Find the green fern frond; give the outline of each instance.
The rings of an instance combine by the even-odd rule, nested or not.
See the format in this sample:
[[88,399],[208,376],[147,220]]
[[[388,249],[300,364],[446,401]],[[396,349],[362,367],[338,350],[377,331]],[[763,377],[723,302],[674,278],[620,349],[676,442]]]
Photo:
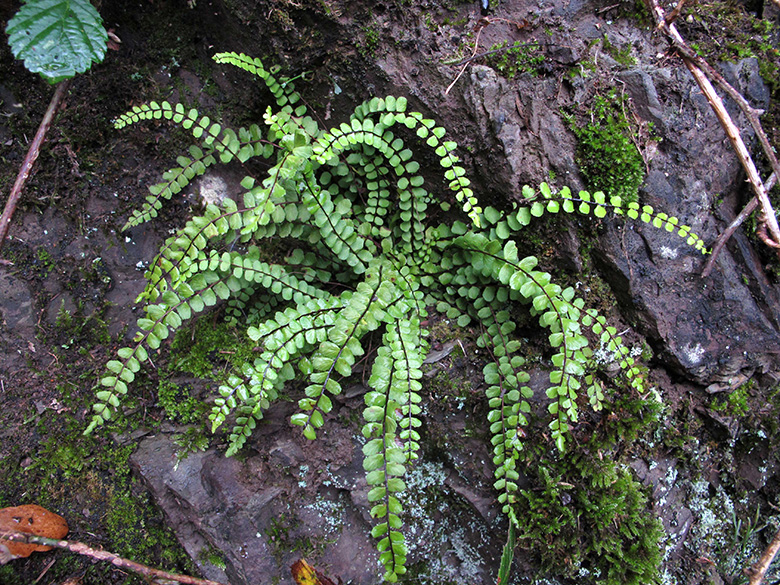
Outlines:
[[[404,476],[420,455],[427,310],[432,306],[462,327],[476,327],[478,344],[489,357],[483,369],[497,498],[510,523],[509,542],[521,525],[516,511],[529,494],[518,488],[532,395],[516,314],[524,310],[544,332],[549,348],[549,426],[553,440],[561,451],[585,404],[598,411],[611,399],[589,338],[618,365],[628,390],[644,392],[644,376],[617,331],[570,288],[560,287],[523,248],[523,229],[544,214],[577,213],[603,219],[610,215],[641,221],[680,237],[696,250],[707,253],[702,240],[674,217],[605,194],[523,187],[523,201],[504,210],[481,206],[446,130],[421,113],[409,111],[406,98],[372,98],[359,105],[346,121],[326,130],[310,115],[291,79],[280,78],[258,60],[238,53],[219,53],[214,60],[240,68],[262,79],[276,100],[277,109],[267,108],[261,125],[233,131],[192,109],[163,102],[135,107],[115,121],[118,128],[146,120],[167,120],[189,131],[198,142],[170,168],[127,222],[131,226],[155,218],[164,202],[216,165],[259,157],[267,160],[261,175],[246,175],[235,198],[207,207],[167,239],[145,273],[147,286],[138,299],[146,308],[131,346],[121,348],[99,381],[89,432],[113,418],[141,366],[183,322],[220,303],[229,322],[247,328],[254,356],[226,375],[217,388],[209,418],[213,431],[229,427],[227,455],[237,454],[289,381],[299,376],[306,383],[291,421],[313,440],[359,360],[373,360],[363,415],[364,461],[375,536],[386,580],[395,581],[406,572],[407,548],[403,531]],[[430,206],[438,202],[446,210],[452,197],[459,203],[454,220],[436,225]],[[417,150],[430,153],[439,164],[424,175],[440,173],[438,182],[424,179]],[[367,335],[381,331],[382,343],[374,355],[366,355]],[[500,573],[506,579],[512,550],[505,548]]]
[[[221,64],[229,64],[246,71],[262,79],[275,98],[278,105],[282,107],[289,105],[294,105],[300,101],[300,96],[295,90],[294,84],[289,80],[284,80],[278,81],[275,77],[275,71],[270,71],[264,68],[261,60],[257,58],[252,58],[242,53],[224,52],[213,56],[214,61]],[[305,111],[305,107],[301,105],[304,109],[301,113],[297,113],[298,116],[302,116]]]
[[401,527],[402,506],[397,495],[404,491],[406,486],[402,479],[406,471],[406,464],[416,458],[415,428],[420,424],[416,416],[419,411],[416,389],[421,373],[416,362],[409,360],[411,347],[407,344],[415,337],[414,330],[397,325],[388,329],[375,359],[368,385],[373,389],[366,394],[364,416],[365,423],[362,432],[367,441],[363,448],[367,484],[371,486],[367,499],[372,503],[371,516],[379,520],[372,530],[372,537],[379,539],[380,561],[385,567],[384,579],[394,583],[406,570],[405,566],[407,549]]

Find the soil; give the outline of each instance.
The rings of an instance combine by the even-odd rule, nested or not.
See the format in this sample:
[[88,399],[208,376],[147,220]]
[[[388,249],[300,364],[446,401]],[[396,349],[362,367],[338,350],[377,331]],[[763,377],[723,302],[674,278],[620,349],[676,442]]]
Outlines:
[[[100,64],[75,78],[30,179],[0,257],[10,263],[0,267],[0,507],[37,503],[67,518],[70,537],[173,572],[196,572],[232,561],[228,549],[209,551],[216,539],[200,535],[199,559],[175,517],[175,502],[164,501],[154,483],[170,481],[176,447],[159,437],[205,440],[184,428],[206,428],[202,416],[158,402],[165,374],[195,397],[206,396],[211,382],[168,366],[188,353],[166,348],[149,374],[136,383],[124,417],[107,431],[83,437],[102,367],[132,333],[140,309],[134,301],[144,285],[143,271],[167,236],[199,207],[196,192],[167,203],[157,220],[124,232],[121,227],[155,181],[189,143],[183,133],[163,124],[147,124],[117,133],[110,122],[128,107],[151,100],[183,101],[237,126],[260,120],[269,97],[241,74],[215,66],[209,57],[217,50],[245,51],[305,76],[298,84],[311,102],[334,120],[371,94],[409,95],[414,108],[434,115],[461,144],[470,175],[496,206],[516,199],[519,184],[563,177],[558,182],[583,186],[575,164],[573,136],[558,117],[539,120],[541,103],[554,104],[564,93],[582,101],[600,85],[616,80],[562,82],[565,72],[593,63],[575,39],[601,37],[608,28],[635,42],[634,53],[645,59],[654,45],[640,11],[572,3],[554,8],[505,2],[494,13],[512,22],[486,27],[480,46],[523,37],[529,14],[541,39],[561,36],[561,20],[576,17],[566,39],[538,70],[513,82],[476,62],[450,96],[442,95],[460,67],[435,67],[441,57],[466,58],[461,40],[473,38],[478,8],[471,3],[319,2],[204,1],[102,2],[100,14],[123,43]],[[664,261],[654,238],[604,225],[583,245],[587,229],[572,221],[564,231],[546,224],[533,234],[543,264],[596,291],[597,302],[616,326],[635,327],[625,338],[651,356],[648,377],[664,396],[663,422],[626,451],[624,459],[647,489],[668,533],[665,569],[668,575],[690,575],[690,583],[735,583],[778,528],[780,499],[778,346],[777,263],[744,233],[736,239],[720,280],[706,290],[685,271],[648,275]],[[467,439],[484,418],[484,405],[471,393],[461,399],[469,414],[443,400],[429,413],[430,453],[443,459],[447,489],[460,495],[468,514],[493,527],[497,509],[490,497],[490,470],[478,466],[479,441]],[[0,192],[7,193],[54,90],[25,70],[4,44],[0,49]],[[349,434],[334,431],[326,446],[305,452],[285,421],[290,412],[282,405],[252,445],[258,477],[281,466],[319,466],[325,460],[348,479],[360,469],[349,452]],[[0,566],[0,584],[64,584],[69,578],[82,585],[144,582],[122,570],[56,551]],[[683,176],[699,119],[707,117],[706,105],[687,100],[691,85],[678,63],[663,85],[655,78],[663,104],[679,97],[681,114],[673,123],[690,124],[690,133],[667,138],[669,166],[648,177],[648,194],[663,202],[654,186]],[[460,387],[479,387],[473,332],[443,332],[439,343],[464,340],[463,352],[443,356],[431,374],[435,399],[455,380]],[[734,208],[744,198],[739,171],[720,138],[714,138],[726,163],[706,151],[698,159],[710,188]],[[740,297],[729,298],[733,330],[716,314],[697,312],[727,281],[745,282]],[[661,314],[699,294],[692,312],[705,347],[690,345],[685,317],[672,332]],[[746,67],[733,69],[759,100],[764,90],[770,119],[777,120],[777,86],[767,86]],[[186,469],[218,471],[219,441],[186,460]],[[712,239],[731,212],[703,210],[697,227]],[[274,582],[290,582],[284,565],[300,553],[288,538],[274,567]],[[358,389],[336,411],[347,429],[361,403]],[[536,576],[538,555],[526,550],[516,562],[524,580]],[[501,537],[492,536],[484,557],[492,564],[478,582],[492,581]],[[542,88],[532,101],[503,91],[515,82]],[[135,449],[162,454],[160,467],[146,472]],[[672,124],[652,100],[638,107],[646,118]],[[683,27],[693,39],[714,34],[706,19]],[[263,494],[267,484],[237,486],[235,498]],[[4,25],[18,4],[0,1],[0,23]],[[310,483],[298,494],[317,500],[325,489]],[[302,478],[281,474],[291,494]],[[211,350],[209,367],[222,368],[225,360]],[[625,252],[651,258],[638,268]],[[365,545],[344,537],[341,550]],[[510,158],[510,150],[524,147],[524,159]],[[375,568],[355,572],[367,582]],[[447,444],[453,433],[461,439],[457,448]],[[439,316],[432,328],[447,329]],[[197,329],[185,329],[192,342]]]

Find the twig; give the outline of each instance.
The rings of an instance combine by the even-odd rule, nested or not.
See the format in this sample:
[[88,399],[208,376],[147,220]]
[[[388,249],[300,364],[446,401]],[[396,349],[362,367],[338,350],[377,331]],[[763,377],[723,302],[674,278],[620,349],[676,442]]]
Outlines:
[[770,142],[761,124],[759,117],[763,112],[752,107],[737,89],[732,86],[719,72],[697,54],[684,42],[678,43],[675,38],[670,36],[670,40],[683,57],[690,60],[733,100],[744,114],[756,134],[758,139],[774,173],[780,176],[780,163]]
[[37,585],[53,565],[56,561],[56,558],[52,558],[49,562],[44,568],[38,576],[33,582],[32,585]]
[[780,229],[775,212],[768,197],[768,192],[742,139],[740,131],[733,122],[720,97],[716,92],[706,72],[732,97],[746,114],[757,133],[775,173],[780,175],[780,167],[757,118],[756,112],[737,91],[732,88],[712,67],[694,53],[686,44],[673,23],[668,23],[664,12],[657,0],[645,0],[655,17],[658,29],[663,31],[681,55],[685,64],[701,89],[725,131],[745,171],[762,210],[760,221],[768,231],[765,243],[773,247],[780,246]]
[[779,529],[774,538],[761,557],[748,571],[750,574],[749,585],[759,585],[763,579],[772,562],[780,549],[780,531]]
[[69,86],[70,80],[64,80],[59,83],[51,100],[34,138],[29,148],[8,198],[0,220],[0,250],[5,241],[12,217],[22,192],[23,187],[39,154],[41,146],[58,107]]
[[456,66],[467,64],[473,61],[489,55],[502,52],[506,52],[513,49],[520,49],[535,45],[540,45],[537,41],[532,40],[519,45],[513,44],[485,51],[478,54],[472,54],[472,56],[453,63],[446,63],[444,64]]
[[[758,199],[754,196],[735,219],[730,223],[728,227],[718,238],[716,242],[713,246],[711,255],[702,272],[703,277],[708,277],[712,270],[719,254],[721,250],[733,234],[758,206]],[[777,174],[773,173],[766,182],[765,187],[768,193],[773,188],[777,181]]]
[[[477,25],[478,28],[473,51],[471,59],[466,60],[455,78],[447,88],[445,91],[445,96],[449,94],[450,91],[455,84],[465,71],[470,60],[474,58],[477,52],[479,45],[479,40],[481,33],[482,29],[488,24],[489,24],[489,20],[485,18],[481,18]],[[483,21],[487,21],[484,24]]]
[[94,549],[83,543],[75,541],[60,540],[12,531],[3,531],[0,535],[4,540],[49,546],[64,549],[74,553],[84,555],[96,560],[108,562],[117,567],[135,572],[149,579],[159,579],[171,581],[186,585],[225,585],[219,582],[183,575],[174,574],[125,559],[113,553],[102,550]]
[[514,44],[508,46],[490,50],[479,54],[477,52],[479,45],[479,39],[482,29],[494,22],[504,22],[516,25],[519,31],[529,27],[530,23],[525,19],[520,22],[509,20],[504,18],[496,17],[490,18],[484,17],[479,19],[473,30],[477,32],[474,46],[474,50],[471,57],[467,58],[455,63],[446,63],[444,64],[461,65],[463,66],[456,77],[446,90],[444,95],[448,95],[449,92],[464,72],[468,64],[473,60],[498,52],[507,51],[513,48],[516,48]]
[[674,8],[665,18],[666,24],[672,24],[676,20],[680,13],[684,4],[685,0],[679,0]]
[[600,15],[615,8],[619,7],[623,4],[621,3],[617,3],[602,8],[596,11],[596,14]]

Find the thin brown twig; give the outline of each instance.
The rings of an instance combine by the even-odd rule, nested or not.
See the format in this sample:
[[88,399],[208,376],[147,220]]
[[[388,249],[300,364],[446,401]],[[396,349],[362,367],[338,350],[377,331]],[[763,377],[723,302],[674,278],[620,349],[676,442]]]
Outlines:
[[184,585],[225,585],[218,582],[184,575],[180,575],[157,569],[123,558],[111,552],[92,548],[82,542],[52,539],[40,536],[12,531],[3,531],[0,535],[1,539],[32,544],[38,544],[62,549],[89,557],[96,560],[108,562],[119,568],[128,570],[144,576],[149,579],[159,579],[177,582]]
[[[465,71],[471,58],[464,63],[459,72],[455,78],[447,88],[445,91],[445,95],[448,95],[450,91],[455,84]],[[475,41],[474,50],[472,54],[472,60],[474,57],[478,49],[479,45],[479,40],[481,32],[485,25],[479,27],[476,37]],[[480,23],[483,20],[488,20],[486,19],[480,19]]]
[[600,15],[615,8],[619,7],[623,4],[621,3],[616,3],[602,8],[596,11],[596,14]]
[[0,250],[6,238],[12,216],[15,210],[24,185],[40,152],[40,149],[50,125],[62,99],[66,94],[70,80],[64,80],[59,83],[51,100],[34,138],[29,148],[8,198],[0,220]]
[[[708,76],[704,73],[705,69],[711,73],[715,71],[702,59],[693,53],[685,42],[673,23],[667,23],[665,12],[656,0],[645,0],[655,18],[658,29],[663,31],[681,55],[686,66],[689,70],[713,109],[744,169],[762,210],[760,221],[768,231],[765,242],[769,245],[780,244],[780,228],[766,189],[755,165],[737,127],[733,122],[722,101],[712,85]],[[732,91],[740,97],[736,101],[752,121],[755,112],[738,92],[732,88],[726,92],[733,97]],[[768,156],[771,161],[774,156],[770,146]],[[716,78],[723,78],[715,72]],[[763,134],[763,129],[756,133]],[[724,81],[725,86],[732,87]],[[756,125],[760,128],[760,122]],[[762,140],[762,146],[766,147]]]
[[671,12],[666,16],[665,21],[667,24],[671,24],[676,20],[680,13],[684,4],[685,0],[678,0],[677,4]]
[[749,581],[749,585],[759,585],[763,579],[772,562],[780,549],[780,531],[779,529],[774,538],[761,557],[749,570],[750,576]]
[[56,558],[52,558],[49,562],[44,568],[38,576],[33,582],[32,585],[37,585],[50,569],[52,567],[56,560]]
[[539,45],[538,41],[532,40],[519,45],[513,44],[485,51],[478,54],[471,54],[473,55],[453,63],[444,63],[446,64],[455,66],[467,64],[473,61],[489,55],[502,52],[506,52],[512,49],[521,49],[533,45]]
[[763,112],[752,107],[737,89],[725,80],[721,74],[683,42],[680,45],[674,37],[669,38],[683,57],[690,60],[733,100],[744,114],[756,134],[773,172],[780,176],[780,163],[770,142],[761,124],[759,117]]
[[444,92],[446,96],[465,71],[468,64],[474,60],[497,52],[508,51],[516,46],[511,45],[490,50],[477,54],[479,46],[479,39],[482,29],[491,24],[498,21],[516,25],[519,31],[529,27],[530,23],[524,19],[520,22],[515,21],[499,17],[488,18],[483,16],[477,23],[474,29],[477,33],[474,46],[474,50],[472,56],[455,63],[445,63],[457,66],[462,65],[461,69],[456,77]]
[[[719,254],[722,249],[733,234],[758,206],[758,199],[754,196],[743,209],[740,213],[721,234],[712,248],[712,252],[702,272],[703,277],[708,277],[712,270]],[[773,173],[769,178],[765,184],[766,191],[770,191],[777,182],[777,174]]]

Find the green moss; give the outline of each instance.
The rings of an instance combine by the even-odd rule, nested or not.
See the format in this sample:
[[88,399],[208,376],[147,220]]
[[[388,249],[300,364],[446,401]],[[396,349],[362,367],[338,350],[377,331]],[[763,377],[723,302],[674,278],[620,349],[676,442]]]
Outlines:
[[328,541],[323,537],[311,537],[305,534],[300,534],[301,520],[293,513],[284,513],[277,518],[272,519],[265,533],[270,543],[272,554],[280,565],[287,554],[292,553],[298,553],[301,558],[313,558],[321,554]]
[[[89,315],[84,315],[84,302],[78,301],[75,311],[71,312],[66,307],[63,299],[58,310],[55,320],[54,328],[47,330],[44,334],[45,339],[59,346],[60,350],[69,350],[76,348],[83,355],[91,350],[96,346],[102,347],[110,344],[110,337],[107,324],[102,316],[108,308],[108,303],[95,310]],[[67,351],[61,352],[67,355]]]
[[38,248],[36,252],[36,256],[40,264],[42,271],[41,277],[43,278],[47,277],[55,267],[55,263],[50,253],[44,248]]
[[[71,413],[87,406],[78,402],[84,396],[63,397],[62,412],[48,410],[28,420],[27,424],[37,424],[38,430],[34,435],[43,438],[38,445],[19,446],[31,461],[23,467],[11,456],[0,458],[0,505],[5,506],[36,503],[65,517],[71,529],[72,538],[99,546],[135,561],[179,572],[194,572],[194,567],[144,490],[133,476],[129,464],[129,457],[136,445],[119,446],[114,443],[83,436],[83,423]],[[63,582],[75,573],[84,573],[85,583],[113,583],[115,579],[111,565],[91,562],[88,558],[64,552],[33,556],[28,563],[12,563],[0,569],[0,583],[11,585],[31,583],[52,554],[58,555],[57,562],[47,571],[47,579],[52,582]],[[142,585],[143,579],[125,575],[123,583],[130,585]],[[94,534],[102,535],[99,540],[95,540]]]
[[583,79],[586,79],[592,76],[597,70],[596,60],[592,58],[586,58],[579,61],[565,73],[565,77],[571,81],[573,81],[579,77]]
[[244,330],[222,320],[215,321],[215,315],[206,315],[178,331],[171,345],[171,355],[168,369],[173,372],[180,371],[187,372],[197,377],[219,379],[230,364],[239,366],[246,361],[252,361],[253,347]]
[[221,551],[210,545],[200,550],[199,559],[223,570],[227,567],[226,563]]
[[589,448],[596,450],[609,450],[620,442],[633,443],[642,436],[654,430],[661,416],[663,407],[660,402],[633,395],[628,392],[618,392],[605,414],[609,423],[601,426],[596,434],[595,432],[589,442]]
[[426,11],[423,16],[423,23],[426,29],[432,32],[438,32],[439,28],[439,24],[436,21],[432,14]]
[[633,67],[637,63],[636,59],[632,56],[632,48],[630,44],[627,44],[622,47],[618,47],[612,44],[606,35],[603,36],[602,49],[619,64],[626,68]]
[[180,460],[184,459],[188,454],[206,450],[210,443],[210,437],[204,425],[196,427],[189,427],[182,433],[175,435],[173,439],[179,448],[177,451],[177,458]]
[[461,27],[468,23],[468,17],[464,16],[458,18],[447,16],[444,20],[443,24],[447,26]]
[[361,28],[362,35],[362,39],[358,40],[357,47],[359,53],[365,58],[373,58],[378,45],[380,36],[377,24],[373,21]]
[[589,110],[579,122],[574,115],[566,116],[570,127],[577,137],[577,162],[590,190],[604,192],[611,196],[620,196],[624,201],[635,202],[638,198],[638,190],[644,180],[645,174],[645,163],[634,142],[636,134],[626,114],[626,110],[629,106],[627,98],[613,89],[604,94],[596,96]]
[[778,29],[776,23],[769,19],[762,19],[747,11],[744,4],[730,0],[715,0],[687,6],[689,24],[685,25],[684,35],[696,52],[711,63],[719,61],[730,61],[734,62],[747,58],[757,58],[759,65],[759,72],[774,94],[779,84],[780,58],[780,49],[777,45]]
[[172,421],[184,424],[194,423],[202,419],[207,408],[202,402],[191,396],[186,387],[179,386],[168,379],[160,379],[158,387],[158,403],[164,409],[167,416]]
[[518,41],[510,45],[506,40],[491,47],[492,53],[486,57],[486,64],[496,70],[499,74],[511,80],[519,74],[528,73],[535,76],[545,61],[545,57],[540,44],[536,41],[524,42]]
[[625,444],[637,445],[638,439],[652,432],[660,417],[662,406],[658,401],[639,396],[628,388],[613,388],[614,400],[606,404],[599,420],[580,423],[576,443],[562,453],[538,441],[528,441],[522,458],[531,485],[518,493],[518,516],[521,520],[517,535],[518,544],[536,556],[544,574],[600,585],[658,584],[662,557],[660,544],[664,536],[660,521],[651,514],[645,491],[619,456]]
[[711,407],[716,411],[720,412],[729,416],[742,417],[746,415],[750,412],[750,393],[756,384],[755,379],[751,379],[730,392],[724,396],[716,396],[713,400]]
[[[558,576],[583,579],[601,585],[621,585],[658,583],[661,560],[660,542],[664,534],[660,522],[648,512],[648,501],[643,488],[633,477],[628,468],[616,462],[610,437],[596,431],[589,440],[562,454],[539,442],[530,442],[525,452],[526,472],[533,486],[518,493],[518,518],[522,518],[517,536],[519,545],[538,557],[543,572]],[[636,399],[608,414],[609,424],[600,428],[619,428],[622,421],[628,441],[648,429],[635,412],[653,412],[657,409],[647,401]]]

